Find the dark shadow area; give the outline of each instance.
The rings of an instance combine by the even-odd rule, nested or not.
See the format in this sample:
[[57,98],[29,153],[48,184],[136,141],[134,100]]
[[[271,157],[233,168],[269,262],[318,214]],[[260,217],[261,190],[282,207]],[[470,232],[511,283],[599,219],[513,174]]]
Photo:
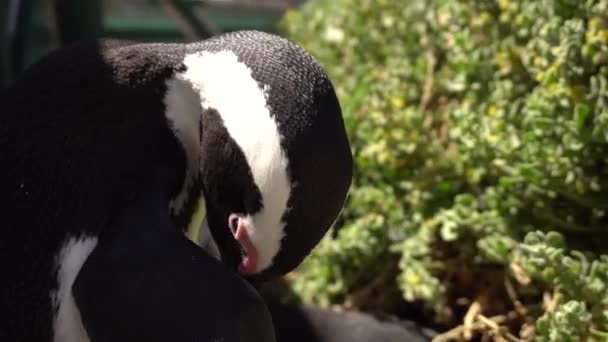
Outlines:
[[397,342],[408,341],[415,342],[430,341],[434,332],[421,327],[415,323],[407,321],[397,323],[377,321],[373,316],[356,312],[336,312],[326,309],[316,308],[311,306],[294,304],[284,304],[277,300],[266,298],[266,302],[271,314],[275,328],[277,342]]
[[352,311],[340,312],[304,304],[290,303],[283,301],[286,289],[276,282],[257,286],[265,301],[271,314],[275,328],[277,342],[400,342],[404,341],[415,342],[430,341],[436,332],[425,327],[421,324],[410,320],[390,320],[382,321],[370,314]]

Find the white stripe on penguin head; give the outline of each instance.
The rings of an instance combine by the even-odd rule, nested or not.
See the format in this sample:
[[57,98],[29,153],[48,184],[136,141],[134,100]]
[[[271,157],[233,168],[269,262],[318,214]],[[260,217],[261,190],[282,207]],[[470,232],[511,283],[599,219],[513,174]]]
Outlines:
[[167,91],[164,99],[165,107],[165,115],[169,123],[174,134],[178,139],[185,151],[186,155],[186,172],[182,188],[175,198],[170,203],[170,209],[172,213],[176,215],[181,213],[188,198],[189,192],[196,176],[200,158],[200,132],[201,108],[198,94],[194,92],[189,83],[177,77],[167,80]]
[[187,68],[182,77],[190,82],[193,88],[199,91],[202,109],[214,108],[219,113],[228,132],[243,152],[250,168],[255,182],[262,195],[263,207],[261,211],[246,219],[250,222],[248,232],[258,252],[257,273],[269,267],[279,250],[285,224],[282,219],[285,212],[290,194],[290,182],[287,172],[287,158],[280,144],[281,140],[277,124],[271,114],[266,102],[266,89],[261,88],[253,77],[251,69],[245,64],[231,51],[221,51],[219,52],[205,52],[187,55],[183,61]]

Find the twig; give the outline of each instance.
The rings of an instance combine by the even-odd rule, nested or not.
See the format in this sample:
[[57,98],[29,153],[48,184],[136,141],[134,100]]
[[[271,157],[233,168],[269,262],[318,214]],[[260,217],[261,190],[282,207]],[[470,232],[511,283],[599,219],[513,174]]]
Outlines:
[[531,279],[519,264],[518,261],[512,261],[509,265],[512,271],[515,278],[520,284],[524,285],[528,285],[531,281]]
[[469,308],[463,320],[464,329],[463,332],[463,336],[466,341],[471,340],[473,336],[473,332],[472,325],[476,317],[479,313],[481,309],[481,304],[476,300]]
[[512,302],[516,312],[518,312],[522,317],[526,318],[528,313],[525,307],[519,299],[512,283],[508,276],[505,276],[504,285],[507,293]]
[[543,301],[545,308],[546,312],[554,312],[558,305],[559,287],[557,286],[553,289],[553,293],[551,294],[547,292],[546,291],[543,295]]
[[[461,339],[463,334],[464,329],[464,325],[459,325],[448,331],[439,335],[433,338],[432,342],[447,342]],[[491,321],[498,326],[500,325],[519,318],[519,314],[514,310],[505,313],[507,314],[493,316],[485,319]],[[479,320],[471,323],[471,329],[476,330],[481,330],[487,326],[483,321]],[[531,311],[538,307],[538,305],[531,305],[524,308],[528,311]],[[522,341],[518,339],[514,341]],[[510,336],[514,337],[513,335]]]
[[[459,325],[452,329],[433,338],[432,342],[447,342],[455,340],[460,340],[463,335],[464,325]],[[503,323],[508,321],[507,315],[500,315],[498,316],[494,316],[490,318],[497,323]],[[484,324],[478,321],[471,324],[471,329],[475,330],[479,330],[483,328]]]
[[426,55],[426,70],[425,81],[423,87],[423,92],[421,98],[419,107],[421,111],[425,110],[428,106],[432,98],[433,93],[434,79],[434,72],[436,63],[436,59],[432,52],[428,51]]
[[484,324],[489,327],[494,331],[496,335],[504,338],[508,341],[513,342],[522,342],[522,340],[521,340],[507,331],[505,331],[505,329],[500,327],[495,321],[480,314],[477,317],[478,320]]
[[487,326],[494,330],[499,330],[500,328],[498,324],[494,321],[491,319],[480,314],[477,318],[480,321]]

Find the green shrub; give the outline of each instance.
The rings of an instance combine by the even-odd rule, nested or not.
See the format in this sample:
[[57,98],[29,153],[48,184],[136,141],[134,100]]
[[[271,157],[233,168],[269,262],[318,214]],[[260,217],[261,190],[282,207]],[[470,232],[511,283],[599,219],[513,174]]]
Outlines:
[[[341,100],[357,167],[349,201],[333,235],[325,239],[298,271],[292,286],[302,299],[326,305],[346,304],[365,307],[361,295],[369,286],[398,287],[406,300],[423,302],[441,323],[457,324],[462,317],[461,297],[481,303],[483,315],[504,315],[520,306],[529,309],[517,321],[522,328],[537,325],[530,335],[541,341],[572,341],[586,337],[605,338],[608,327],[608,256],[608,211],[608,0],[479,0],[475,1],[451,0],[405,1],[398,0],[312,0],[297,12],[288,12],[283,22],[283,32],[316,56],[331,76]],[[513,281],[513,292],[505,284]]]

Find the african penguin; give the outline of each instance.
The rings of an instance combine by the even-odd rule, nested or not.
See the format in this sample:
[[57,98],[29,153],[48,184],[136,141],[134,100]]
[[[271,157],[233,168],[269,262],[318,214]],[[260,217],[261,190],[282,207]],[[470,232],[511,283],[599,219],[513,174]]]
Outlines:
[[[0,340],[47,341],[100,341],[165,340],[174,337],[203,341],[256,341],[273,339],[270,317],[259,296],[234,270],[258,279],[286,273],[300,263],[330,227],[342,207],[351,181],[352,159],[339,104],[330,81],[314,59],[290,41],[265,33],[250,31],[227,34],[194,44],[149,44],[110,40],[82,43],[55,52],[37,62],[0,96],[0,223],[0,264],[4,273],[0,281]],[[200,230],[200,242],[221,260],[221,264],[184,237],[189,226]]]
[[[330,80],[315,60],[295,44],[272,35],[253,32],[242,32],[218,37],[188,47],[183,79],[209,97],[201,96],[203,134],[201,140],[201,177],[205,194],[207,217],[201,228],[209,227],[211,234],[201,233],[217,241],[223,259],[233,264],[235,255],[243,273],[256,276],[261,279],[286,273],[298,265],[318,242],[336,218],[343,205],[352,176],[352,158],[339,104]],[[247,255],[241,260],[238,248]]]

